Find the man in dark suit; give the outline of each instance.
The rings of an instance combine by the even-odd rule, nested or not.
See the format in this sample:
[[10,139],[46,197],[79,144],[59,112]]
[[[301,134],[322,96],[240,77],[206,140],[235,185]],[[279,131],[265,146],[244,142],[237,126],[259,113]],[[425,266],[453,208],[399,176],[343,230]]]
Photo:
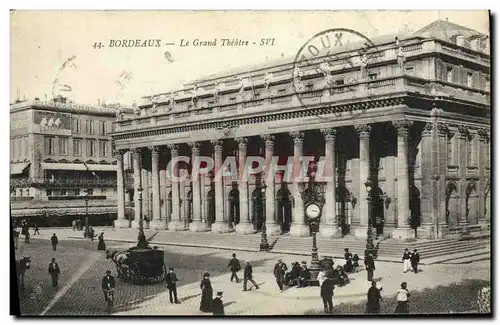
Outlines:
[[58,243],[58,239],[55,233],[54,233],[52,237],[51,236],[51,240],[52,246],[54,251],[56,251],[56,248]]
[[232,255],[232,259],[229,261],[228,266],[229,267],[231,272],[231,276],[230,280],[232,283],[234,277],[236,283],[239,283],[239,279],[237,273],[241,268],[240,262],[239,261],[236,257],[236,255],[234,252]]
[[372,254],[370,254],[365,258],[364,262],[367,272],[367,281],[371,282],[373,278],[375,268],[374,259]]
[[169,291],[169,295],[170,301],[171,303],[180,304],[177,297],[177,292],[176,283],[178,280],[176,275],[174,272],[174,268],[170,268],[168,273],[166,276],[165,280],[167,284],[167,287]]
[[278,263],[275,264],[274,270],[273,272],[280,290],[283,291],[283,287],[285,276],[286,270],[287,272],[287,267],[285,263],[283,263],[281,259],[278,259]]
[[224,306],[222,300],[222,298],[223,292],[217,292],[217,295],[213,300],[210,308],[214,316],[215,315],[225,315],[224,310]]
[[417,250],[418,249],[414,249],[414,251],[410,258],[413,271],[416,273],[418,272],[418,264],[420,260],[420,256]]
[[58,285],[58,277],[60,273],[60,269],[58,263],[55,262],[56,258],[52,258],[52,262],[49,264],[48,271],[51,276],[52,281],[52,285],[53,287],[57,287]]
[[[243,291],[247,291],[247,282],[249,281],[257,288],[255,289],[259,289],[259,287],[255,281],[254,282],[252,274],[253,270],[249,260],[245,261],[244,276],[243,287]],[[250,289],[251,291],[251,286]]]
[[110,290],[115,288],[115,278],[111,275],[111,271],[109,270],[107,270],[105,275],[102,280],[102,285],[101,285],[104,295],[105,301],[107,301],[107,290]]
[[309,280],[311,276],[310,275],[310,271],[307,267],[307,263],[304,261],[303,260],[302,264],[299,277],[297,280],[297,288],[307,287],[307,280]]
[[321,285],[321,296],[323,300],[324,308],[325,313],[332,313],[333,311],[333,299],[334,283],[333,279],[329,278],[326,278]]

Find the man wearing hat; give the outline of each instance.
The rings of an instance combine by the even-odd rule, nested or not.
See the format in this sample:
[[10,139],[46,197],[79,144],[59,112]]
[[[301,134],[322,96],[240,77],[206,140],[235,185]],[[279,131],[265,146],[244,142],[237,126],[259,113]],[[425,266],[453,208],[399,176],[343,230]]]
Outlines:
[[307,280],[311,279],[310,278],[310,272],[308,268],[307,267],[307,263],[306,261],[302,261],[302,262],[299,279],[298,277],[297,282],[297,288],[307,287]]
[[48,271],[51,276],[52,280],[52,285],[53,287],[57,287],[58,285],[58,277],[60,273],[60,269],[58,263],[54,261],[57,259],[53,258],[52,257],[52,262],[49,264]]
[[225,315],[224,311],[224,307],[222,299],[223,292],[217,292],[217,296],[213,299],[211,306],[211,310],[214,316],[215,315]]
[[324,306],[324,309],[325,313],[330,314],[333,312],[333,299],[334,283],[333,279],[325,276],[322,282],[320,279],[320,294],[322,298]]
[[232,259],[229,261],[228,266],[230,268],[231,274],[230,281],[232,282],[234,278],[237,284],[238,282],[239,284],[239,279],[237,273],[241,268],[239,260],[236,258],[236,254],[234,252],[232,255]]
[[177,293],[176,283],[178,280],[176,275],[174,272],[174,268],[170,267],[172,268],[169,268],[169,271],[165,278],[169,292],[170,303],[180,304],[179,300],[178,302]]
[[280,290],[283,291],[283,287],[285,276],[286,270],[287,272],[287,267],[285,263],[283,263],[281,259],[278,259],[278,262],[275,264],[273,272]]
[[367,272],[367,281],[371,282],[373,278],[375,267],[374,259],[372,254],[371,253],[365,258],[364,262]]
[[418,272],[418,264],[420,260],[420,256],[417,250],[418,249],[414,249],[414,251],[412,255],[411,256],[411,262],[412,268],[415,274],[416,273]]
[[[243,287],[243,291],[247,291],[247,281],[249,281],[257,288],[255,289],[259,289],[259,287],[255,281],[253,280],[252,271],[253,273],[252,267],[250,263],[251,262],[247,260],[246,262],[245,260],[244,276]],[[251,286],[250,289],[251,291]]]
[[104,295],[105,301],[107,301],[107,291],[108,291],[115,288],[115,280],[113,276],[111,275],[111,271],[109,270],[107,270],[105,275],[102,280],[102,285],[101,285]]

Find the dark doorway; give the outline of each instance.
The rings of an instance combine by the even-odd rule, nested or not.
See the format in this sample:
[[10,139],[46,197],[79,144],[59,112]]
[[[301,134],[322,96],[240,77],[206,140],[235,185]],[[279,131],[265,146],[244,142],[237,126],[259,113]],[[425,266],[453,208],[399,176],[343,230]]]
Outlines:
[[207,194],[207,217],[206,215],[207,220],[207,224],[210,225],[214,223],[215,221],[215,193],[214,189],[210,189]]
[[187,226],[192,222],[193,212],[193,203],[192,192],[191,190],[187,193],[186,200],[186,205],[185,209],[186,209],[185,213],[186,213]]
[[350,202],[350,193],[345,186],[339,186],[336,190],[336,214],[337,222],[342,232],[342,237],[350,233],[350,223],[351,221],[349,208]]
[[371,221],[375,228],[377,237],[383,235],[384,225],[384,200],[383,191],[378,187],[373,189],[373,193],[371,205]]
[[410,224],[411,228],[415,230],[415,237],[417,237],[417,228],[421,226],[421,219],[420,192],[417,187],[414,185],[410,187],[410,195],[409,199],[410,209],[411,214],[410,217]]
[[277,193],[276,198],[276,205],[277,209],[276,213],[277,217],[277,223],[280,225],[282,233],[286,233],[290,231],[291,221],[291,206],[292,208],[291,199],[291,193],[286,187],[282,187]]
[[262,227],[264,218],[263,197],[261,188],[256,188],[252,193],[252,207],[250,212],[251,214],[251,218],[254,229],[255,230],[260,231]]
[[239,192],[237,189],[233,188],[229,193],[228,198],[228,211],[229,227],[231,228],[239,223]]
[[172,216],[172,191],[170,191],[167,198],[167,203],[168,201],[167,208],[167,213],[166,217],[168,222],[170,222],[172,219],[171,214]]

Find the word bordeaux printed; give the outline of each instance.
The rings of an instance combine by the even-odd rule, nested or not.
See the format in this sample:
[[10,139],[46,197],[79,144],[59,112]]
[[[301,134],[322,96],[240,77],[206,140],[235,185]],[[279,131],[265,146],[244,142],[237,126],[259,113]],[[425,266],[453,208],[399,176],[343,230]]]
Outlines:
[[[244,164],[237,164],[237,158],[233,156],[228,156],[218,169],[215,164],[213,158],[208,156],[196,156],[193,161],[191,177],[194,181],[201,175],[206,175],[213,172],[215,182],[219,181],[224,177],[229,178],[233,181],[248,181],[248,176],[263,173],[264,171],[266,183],[272,181],[275,174],[280,171],[284,181],[289,182],[296,181],[305,182],[309,181],[308,174],[317,181],[321,182],[332,181],[334,173],[332,171],[331,164],[327,164],[326,157],[320,157],[313,174],[309,168],[316,160],[314,156],[288,157],[286,164],[282,165],[279,164],[280,157],[274,156],[271,161],[266,163],[266,158],[258,156],[248,156]],[[180,163],[184,163],[188,166],[191,161],[191,157],[187,156],[178,156],[173,158],[168,164],[166,172],[167,177],[172,181],[177,182],[182,182],[190,178],[185,169],[182,169],[177,172],[171,172],[178,169]]]
[[144,40],[140,39],[122,39],[118,40],[112,39],[109,42],[109,47],[161,47],[161,39],[148,39]]

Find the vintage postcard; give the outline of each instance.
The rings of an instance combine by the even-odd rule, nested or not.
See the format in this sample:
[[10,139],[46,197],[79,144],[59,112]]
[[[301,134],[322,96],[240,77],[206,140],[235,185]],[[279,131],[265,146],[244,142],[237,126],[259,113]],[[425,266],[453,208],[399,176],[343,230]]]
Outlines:
[[330,315],[407,315],[476,314],[491,315],[491,133],[490,12],[486,11],[38,11],[11,10],[10,17],[11,100],[10,105],[10,211],[13,291],[12,314],[35,316],[156,315],[236,316]]

